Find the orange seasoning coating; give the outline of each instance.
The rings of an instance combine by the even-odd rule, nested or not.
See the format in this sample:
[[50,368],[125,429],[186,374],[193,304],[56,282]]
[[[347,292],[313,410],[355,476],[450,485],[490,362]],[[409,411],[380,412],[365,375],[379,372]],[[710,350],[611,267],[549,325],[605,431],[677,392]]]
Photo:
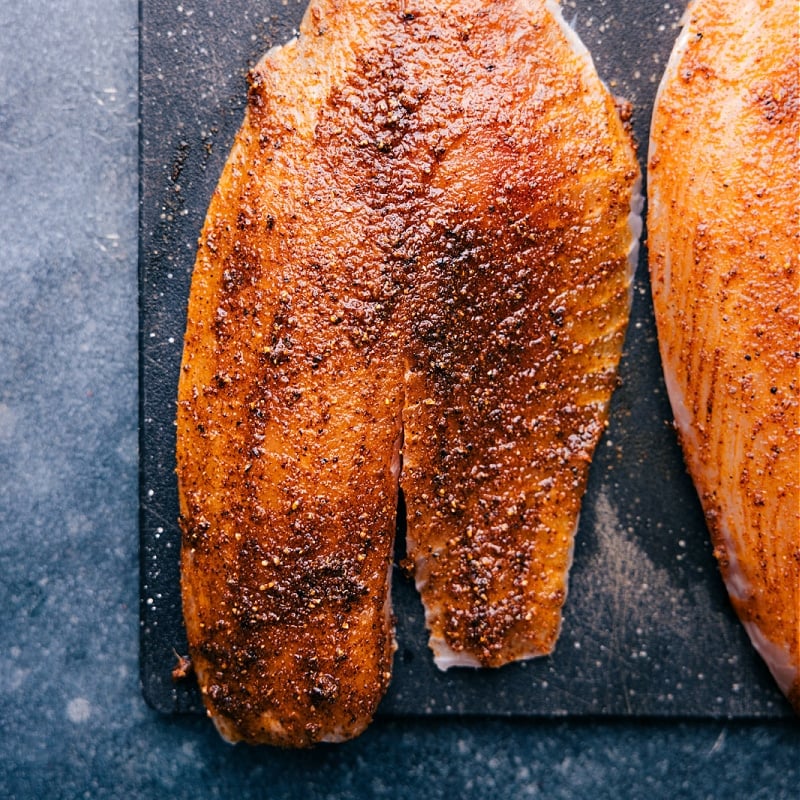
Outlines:
[[438,663],[494,665],[551,651],[557,637],[575,526],[590,459],[605,422],[628,316],[638,169],[629,136],[588,58],[552,2],[366,2],[316,0],[309,6],[298,40],[272,51],[252,70],[247,114],[210,206],[200,241],[190,297],[178,407],[178,471],[183,532],[182,587],[191,658],[209,713],[226,739],[294,746],[351,738],[366,727],[389,683],[394,645],[389,586],[399,486],[408,508],[408,544]]
[[720,567],[734,606],[752,640],[796,710],[800,711],[800,346],[798,319],[800,228],[798,81],[798,8],[795,0],[700,0],[691,4],[656,101],[649,158],[649,244],[653,294],[664,373],[685,457],[704,509]]
[[[439,135],[440,154],[428,182],[430,203],[417,211],[426,236],[420,244],[422,269],[403,309],[413,338],[406,372],[402,485],[407,505],[408,548],[425,608],[431,644],[438,666],[495,666],[552,652],[558,636],[580,505],[594,448],[604,428],[628,318],[632,256],[636,238],[630,217],[638,171],[634,151],[610,95],[600,82],[588,56],[547,4],[530,3],[520,15],[495,7],[472,20],[466,48],[456,47],[461,60],[476,58],[484,67],[466,85],[442,95],[438,117],[453,120]],[[458,43],[457,25],[450,36]]]

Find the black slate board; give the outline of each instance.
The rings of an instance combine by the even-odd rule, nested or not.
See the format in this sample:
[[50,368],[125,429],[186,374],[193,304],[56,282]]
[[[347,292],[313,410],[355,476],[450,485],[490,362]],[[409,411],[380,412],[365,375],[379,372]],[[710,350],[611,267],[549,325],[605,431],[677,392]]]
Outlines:
[[[595,715],[757,718],[786,717],[792,714],[732,613],[714,561],[701,511],[677,447],[659,366],[644,247],[637,275],[632,317],[609,428],[597,451],[583,508],[561,637],[553,656],[495,670],[438,672],[428,653],[421,606],[410,581],[396,569],[393,592],[399,645],[392,684],[379,712],[396,715],[473,714],[536,716]],[[220,3],[197,0],[141,0],[141,126],[140,307],[141,679],[147,703],[164,712],[196,712],[202,708],[194,681],[172,682],[175,653],[187,651],[180,611],[174,415],[176,389],[188,292],[196,242],[210,196],[244,112],[246,72],[268,48],[290,38],[304,11],[307,0],[230,0]],[[643,167],[654,93],[675,38],[684,3],[659,0],[564,0],[564,13],[591,51],[599,71],[613,91],[634,103],[634,126]]]

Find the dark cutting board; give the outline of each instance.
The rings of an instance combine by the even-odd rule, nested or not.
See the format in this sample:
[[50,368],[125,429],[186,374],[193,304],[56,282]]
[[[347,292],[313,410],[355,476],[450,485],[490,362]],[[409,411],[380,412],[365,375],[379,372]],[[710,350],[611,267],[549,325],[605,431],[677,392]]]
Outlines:
[[[436,670],[428,652],[421,605],[410,581],[396,569],[393,592],[398,642],[393,681],[380,713],[396,714],[594,715],[765,718],[790,716],[790,711],[731,610],[712,555],[703,518],[670,424],[671,416],[659,365],[644,248],[637,273],[632,317],[608,431],[598,447],[583,508],[561,637],[553,656],[493,670]],[[247,71],[269,47],[289,39],[300,21],[307,0],[225,0],[142,0],[141,67],[140,369],[141,373],[141,677],[146,700],[164,713],[200,710],[198,691],[192,679],[172,682],[175,653],[187,652],[179,598],[177,503],[174,452],[175,399],[187,299],[196,243],[210,197],[243,114]],[[683,3],[660,0],[565,1],[564,14],[587,44],[607,85],[634,104],[634,125],[643,168],[653,96],[677,32]]]

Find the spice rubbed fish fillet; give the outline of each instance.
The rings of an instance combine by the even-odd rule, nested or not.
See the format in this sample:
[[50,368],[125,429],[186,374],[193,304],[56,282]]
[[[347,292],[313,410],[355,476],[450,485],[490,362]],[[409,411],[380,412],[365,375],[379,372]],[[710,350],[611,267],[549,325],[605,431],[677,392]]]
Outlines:
[[556,641],[580,502],[593,449],[605,423],[628,315],[638,216],[638,165],[627,133],[587,54],[552,2],[355,2],[312,1],[297,40],[268,53],[252,72],[246,117],[208,211],[193,276],[179,394],[177,456],[183,531],[182,588],[190,650],[208,711],[225,738],[294,746],[354,737],[367,725],[389,682],[394,644],[389,588],[399,484],[408,509],[408,545],[438,664],[494,665],[549,652]]
[[800,711],[800,462],[798,291],[798,254],[800,243],[798,176],[798,8],[796,0],[702,0],[691,5],[658,94],[653,121],[649,160],[649,243],[653,293],[665,377],[688,468],[698,490],[730,597],[752,640],[796,710]]

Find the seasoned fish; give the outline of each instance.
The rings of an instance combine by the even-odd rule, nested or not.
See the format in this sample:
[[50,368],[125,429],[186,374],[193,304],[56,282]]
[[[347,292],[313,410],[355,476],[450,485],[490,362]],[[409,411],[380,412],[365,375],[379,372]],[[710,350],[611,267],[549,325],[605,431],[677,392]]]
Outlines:
[[389,588],[399,483],[408,508],[408,543],[438,663],[495,664],[551,651],[557,636],[578,511],[592,452],[604,425],[627,320],[637,227],[637,165],[628,135],[588,56],[552,2],[366,2],[313,0],[296,40],[267,54],[252,72],[246,117],[211,202],[200,241],[192,284],[179,389],[177,458],[182,522],[182,590],[191,655],[209,714],[227,739],[295,746],[346,739],[365,729],[388,684],[394,647]]
[[704,509],[720,567],[732,602],[751,639],[796,710],[800,711],[800,457],[798,302],[798,256],[800,241],[798,178],[798,9],[796,1],[701,0],[692,3],[659,91],[653,119],[649,158],[649,244],[653,294],[664,374],[685,458]]
[[403,309],[411,335],[404,389],[402,486],[407,508],[407,543],[437,666],[495,666],[552,652],[558,637],[581,501],[592,455],[605,424],[629,314],[631,281],[639,237],[638,168],[631,140],[583,45],[564,22],[556,3],[483,3],[485,13],[455,18],[454,53],[442,52],[439,70],[449,70],[447,60],[472,57],[473,75],[443,88],[437,118],[450,124],[439,132],[439,148],[414,225],[425,232],[417,276]]

